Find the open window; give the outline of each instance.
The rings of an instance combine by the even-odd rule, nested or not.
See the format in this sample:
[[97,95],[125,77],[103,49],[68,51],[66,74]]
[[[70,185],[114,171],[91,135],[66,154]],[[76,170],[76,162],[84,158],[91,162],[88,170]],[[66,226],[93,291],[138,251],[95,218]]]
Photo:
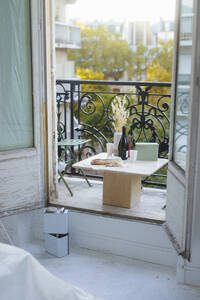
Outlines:
[[198,1],[188,0],[179,0],[177,3],[176,30],[173,73],[174,75],[173,85],[172,106],[173,111],[171,121],[171,141],[170,158],[168,172],[168,180],[166,218],[165,227],[178,253],[186,258],[190,259],[190,250],[191,228],[194,186],[195,164],[196,157],[198,118],[198,95],[199,91],[198,78],[198,61],[197,57],[198,49],[198,35],[197,37],[198,26],[197,21],[199,8]]
[[0,135],[1,139],[0,146],[0,176],[1,186],[0,197],[1,201],[0,206],[0,211],[1,215],[7,215],[20,210],[24,211],[30,209],[40,207],[44,205],[45,194],[44,147],[45,142],[44,138],[45,88],[45,75],[44,28],[43,24],[44,16],[44,8],[41,0],[23,0],[21,1],[1,1],[0,6],[0,20],[1,34],[0,39],[1,51],[0,60],[1,70],[0,93]]
[[[190,254],[190,245],[192,212],[193,184],[194,167],[196,156],[196,141],[198,116],[197,101],[198,87],[197,83],[198,67],[196,63],[197,59],[198,45],[198,26],[197,22],[199,9],[197,0],[177,0],[174,58],[173,74],[171,124],[169,168],[168,173],[166,219],[165,227],[178,253],[183,256],[189,258]],[[65,110],[67,106],[71,111],[68,117],[68,122],[73,129],[72,139],[76,133],[80,133],[83,128],[77,126],[77,131],[74,133],[74,122],[72,114],[74,107],[74,103],[70,103],[70,97],[75,95],[80,103],[82,102],[82,106],[78,111],[78,125],[80,122],[80,116],[81,110],[87,109],[86,112],[89,116],[91,110],[95,110],[93,101],[86,94],[84,99],[81,99],[80,82],[67,80],[61,81],[57,80],[57,84],[61,86],[60,95],[58,92],[58,102],[64,99],[62,104]],[[96,130],[96,126],[92,126],[88,130],[92,130],[99,134]],[[164,150],[169,151],[165,148],[167,138],[163,143]],[[95,150],[90,146],[89,152]],[[141,96],[145,97],[145,93],[141,92]],[[69,88],[71,83],[72,89]],[[168,107],[165,104],[164,108]]]

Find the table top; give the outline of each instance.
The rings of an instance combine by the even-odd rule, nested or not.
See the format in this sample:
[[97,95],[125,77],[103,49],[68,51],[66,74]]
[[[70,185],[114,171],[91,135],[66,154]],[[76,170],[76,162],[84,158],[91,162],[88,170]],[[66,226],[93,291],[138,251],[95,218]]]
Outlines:
[[90,139],[64,139],[57,143],[58,146],[76,146],[85,144],[91,141]]
[[107,167],[104,165],[91,165],[91,161],[94,159],[104,159],[109,158],[106,153],[100,153],[100,154],[93,156],[89,158],[73,164],[73,168],[76,168],[91,171],[113,172],[128,174],[145,176],[149,176],[151,175],[164,166],[168,163],[168,160],[159,158],[157,161],[137,161],[131,162],[128,160],[122,161],[122,166],[118,167]]

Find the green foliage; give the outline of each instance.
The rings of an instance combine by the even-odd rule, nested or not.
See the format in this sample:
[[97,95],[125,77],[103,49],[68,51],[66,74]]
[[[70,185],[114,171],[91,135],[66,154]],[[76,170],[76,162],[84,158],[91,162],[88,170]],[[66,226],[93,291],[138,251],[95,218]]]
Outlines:
[[165,70],[170,73],[171,73],[172,69],[173,50],[173,41],[171,40],[167,42],[160,40],[155,48],[151,49],[149,53],[149,57],[152,65],[157,64],[159,64],[163,70]]
[[[159,170],[158,175],[159,173],[159,176],[155,176],[143,177],[142,179],[149,182],[161,183],[162,184],[167,184],[167,178],[164,176],[168,176],[167,175],[168,166],[167,165],[165,166]],[[143,186],[146,187],[150,187],[155,188],[155,185],[145,184],[144,182]],[[159,189],[166,189],[166,187],[164,186],[158,186]]]
[[[156,82],[171,82],[171,76],[173,44],[172,41],[166,42],[160,41],[156,47],[151,49],[147,55],[147,48],[141,44],[138,45],[136,51],[132,56],[126,42],[124,42],[119,35],[109,33],[105,27],[98,27],[94,29],[82,26],[82,49],[77,51],[72,51],[70,59],[75,60],[77,68],[76,74],[83,80],[105,80],[112,76],[115,80],[119,80],[125,70],[128,71],[129,78],[134,78],[139,81],[143,80],[144,76],[147,75],[147,81]],[[107,113],[109,110],[111,118],[112,115],[110,102],[113,100],[112,87],[100,85],[82,85],[81,90],[85,98],[79,113],[77,105],[75,108],[75,113],[80,116],[80,121],[91,126],[90,131],[96,134],[95,128],[102,132],[109,141],[112,141],[111,132],[114,132],[112,122],[107,123],[108,119]],[[153,87],[150,91],[149,103],[157,108],[158,103],[159,95],[170,94],[170,88]],[[158,137],[163,141],[163,132],[161,122],[166,130],[167,137],[169,134],[169,124],[167,120],[161,117],[160,122],[152,116],[147,117],[153,120]],[[153,132],[149,129],[141,134],[140,129],[134,129],[134,135],[139,138],[139,142],[147,141],[151,141]],[[170,105],[170,98],[163,98],[159,103],[159,108],[164,111],[166,107],[162,105],[166,102]],[[129,95],[130,105],[137,104],[137,97]],[[159,178],[152,177],[153,181],[163,182],[166,180],[163,177]],[[134,116],[127,119],[127,127],[130,128]],[[166,174],[168,168],[164,168],[161,173]],[[165,113],[169,119],[170,112],[168,109]],[[93,145],[98,141],[94,139],[92,141]],[[97,94],[92,93],[94,91],[101,92]],[[108,124],[109,130],[106,128],[105,124]],[[132,89],[127,92],[136,92]],[[148,111],[149,107],[144,107]]]
[[[90,131],[93,132],[95,131],[94,128],[100,130],[107,121],[107,115],[104,115],[105,110],[107,107],[112,96],[105,93],[112,91],[110,87],[111,86],[99,85],[81,84],[81,107],[78,113],[78,106],[76,103],[74,107],[74,112],[76,117],[80,116],[80,122],[87,124],[91,126]],[[77,75],[83,80],[104,80],[104,75],[102,72],[94,71],[89,69],[77,68]],[[105,129],[101,129],[102,132],[108,139],[108,134]],[[97,94],[92,93],[94,91],[101,92]],[[91,135],[87,137],[92,139]],[[95,138],[92,143],[96,141]],[[102,103],[104,102],[105,106]],[[103,94],[101,94],[102,90]]]
[[[80,77],[83,80],[104,80],[104,76],[103,72],[94,71],[90,69],[78,68],[77,67],[76,74],[76,75]],[[99,85],[89,84],[85,84],[81,86],[82,91],[108,91],[110,90],[109,86]]]
[[[159,41],[157,46],[150,51],[149,55],[150,59],[147,70],[147,80],[153,82],[171,82],[172,73],[172,69],[173,49],[173,42],[171,41],[166,42],[162,41]],[[169,92],[166,89],[165,93]],[[153,91],[156,91],[155,87]]]
[[[104,79],[104,75],[103,72],[94,71],[90,69],[78,68],[76,72],[77,75],[83,80],[102,80]],[[89,88],[88,86],[87,88]]]
[[[154,48],[150,50],[149,56],[149,60],[147,70],[147,81],[154,82],[171,82],[172,74],[172,70],[173,48],[173,41],[169,41],[167,42],[163,41],[159,41],[157,46]],[[170,88],[164,87],[154,87],[151,89],[151,93],[160,94],[170,94],[171,90]],[[156,105],[157,101],[157,97],[152,96],[150,99],[150,103],[154,105]],[[170,106],[170,98],[166,99],[167,102]],[[167,112],[168,118],[169,116],[169,112]]]
[[83,25],[81,25],[81,42],[82,46],[80,50],[70,50],[68,56],[70,60],[74,60],[77,68],[81,68],[93,70],[95,72],[103,72],[105,79],[112,78],[115,80],[119,80],[127,69],[128,65],[131,63],[132,57],[132,52],[130,47],[127,41],[123,40],[121,35],[116,33],[109,32],[105,26],[99,26],[94,28],[86,27]]

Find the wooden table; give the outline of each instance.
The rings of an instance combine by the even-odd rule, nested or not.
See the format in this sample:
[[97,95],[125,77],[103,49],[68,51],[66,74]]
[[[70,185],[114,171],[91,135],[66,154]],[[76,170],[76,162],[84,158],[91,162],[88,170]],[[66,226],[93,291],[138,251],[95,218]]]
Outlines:
[[141,182],[142,176],[150,176],[168,163],[168,159],[159,159],[156,161],[139,161],[131,162],[127,160],[122,162],[122,166],[118,167],[108,167],[100,165],[91,165],[91,161],[94,159],[103,159],[108,158],[106,153],[101,153],[84,160],[77,163],[73,164],[73,167],[76,168],[91,171],[99,171],[103,172],[104,176],[103,181],[103,204],[121,207],[127,208],[131,208],[140,200],[141,194]]

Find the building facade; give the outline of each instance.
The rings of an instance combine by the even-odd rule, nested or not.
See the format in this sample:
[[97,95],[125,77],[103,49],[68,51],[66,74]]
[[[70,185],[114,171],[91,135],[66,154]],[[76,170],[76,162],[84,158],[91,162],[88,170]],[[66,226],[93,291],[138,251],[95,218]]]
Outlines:
[[138,44],[141,43],[150,49],[152,47],[156,45],[156,41],[155,37],[152,32],[150,22],[144,21],[138,21],[130,22],[132,21],[128,21],[124,23],[123,30],[123,37],[131,46],[132,50],[135,51]]
[[68,49],[81,49],[81,38],[80,27],[75,25],[69,25],[68,18],[68,5],[75,3],[76,0],[55,0],[55,37],[56,59],[56,78],[63,78],[67,79],[76,77],[75,72],[75,66],[74,61],[69,61],[67,54]]

